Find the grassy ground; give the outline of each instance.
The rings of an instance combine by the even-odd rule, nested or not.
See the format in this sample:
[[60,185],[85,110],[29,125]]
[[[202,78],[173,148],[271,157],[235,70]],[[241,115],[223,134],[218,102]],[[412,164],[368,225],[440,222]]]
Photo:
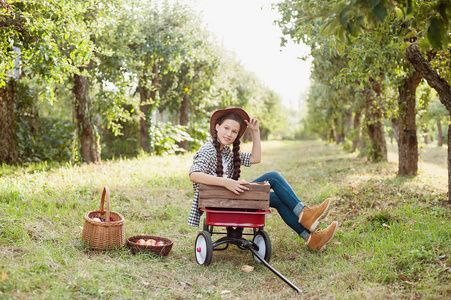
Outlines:
[[[322,253],[310,252],[302,241],[286,226],[274,209],[266,219],[266,228],[272,243],[271,265],[304,291],[299,296],[286,284],[261,264],[255,262],[250,252],[231,247],[225,251],[214,253],[210,267],[197,266],[194,259],[194,240],[199,230],[186,225],[193,192],[187,174],[192,161],[192,154],[167,157],[142,157],[130,160],[117,160],[94,165],[56,167],[43,165],[25,169],[2,167],[0,173],[0,299],[155,299],[159,297],[170,299],[417,299],[443,299],[451,297],[451,237],[450,208],[444,205],[447,200],[446,149],[429,146],[422,149],[420,175],[415,177],[396,177],[396,150],[390,147],[389,163],[373,164],[342,151],[340,147],[317,142],[264,142],[263,163],[243,170],[242,177],[250,180],[266,171],[277,170],[285,176],[302,200],[308,204],[317,204],[327,197],[334,198],[334,205],[322,227],[337,219],[341,225],[336,237]],[[81,240],[84,213],[99,208],[102,187],[108,185],[111,193],[111,208],[125,217],[126,236],[145,234],[163,236],[175,241],[169,257],[162,258],[147,254],[134,255],[126,248],[104,252],[88,250]],[[241,272],[242,265],[254,266],[255,270],[249,273]]]

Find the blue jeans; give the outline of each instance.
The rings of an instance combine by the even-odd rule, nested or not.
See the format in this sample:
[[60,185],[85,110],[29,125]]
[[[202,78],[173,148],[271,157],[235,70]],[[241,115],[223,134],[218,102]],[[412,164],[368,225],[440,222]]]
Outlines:
[[296,195],[288,183],[282,176],[281,174],[275,171],[270,171],[252,181],[255,182],[261,182],[268,181],[273,191],[270,194],[270,207],[277,209],[284,222],[296,232],[297,232],[300,237],[305,239],[309,236],[310,232],[298,222],[298,215],[305,206]]

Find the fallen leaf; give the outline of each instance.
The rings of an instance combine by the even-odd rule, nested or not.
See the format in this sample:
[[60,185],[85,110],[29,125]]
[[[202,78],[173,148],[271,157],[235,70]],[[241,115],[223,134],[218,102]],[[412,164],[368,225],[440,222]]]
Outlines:
[[341,245],[341,242],[337,241],[335,241],[334,244],[337,245]]
[[229,294],[232,292],[228,290],[224,290],[220,293],[223,295]]
[[254,269],[254,267],[252,266],[247,265],[243,265],[241,268],[242,271],[248,273],[252,272]]
[[437,246],[433,246],[433,248],[437,251],[439,251],[439,248]]
[[349,255],[345,254],[343,254],[342,257],[347,260],[351,259],[350,258]]
[[391,229],[390,226],[384,223],[383,222],[382,226],[386,227],[387,230],[390,230]]
[[398,274],[398,278],[399,278],[404,281],[408,281],[408,278],[404,275],[400,274],[399,276]]
[[2,272],[0,276],[1,281],[4,281],[8,279],[8,277],[7,273],[3,272]]

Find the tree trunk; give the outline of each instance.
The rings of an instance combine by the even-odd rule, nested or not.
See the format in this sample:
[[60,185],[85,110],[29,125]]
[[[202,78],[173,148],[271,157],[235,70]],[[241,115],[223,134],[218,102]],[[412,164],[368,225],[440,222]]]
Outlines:
[[150,106],[151,105],[147,103],[150,97],[149,94],[149,90],[145,88],[145,83],[148,77],[144,76],[139,79],[138,88],[139,93],[140,97],[140,104],[139,108],[143,115],[140,119],[140,144],[142,149],[146,152],[150,152],[150,144],[148,140],[149,138],[150,118],[149,120],[148,111]]
[[371,142],[369,159],[374,162],[387,161],[387,150],[385,138],[384,133],[383,122],[383,111],[380,98],[381,96],[381,84],[374,81],[371,89],[367,87],[365,87],[364,91],[366,95],[366,120],[368,132],[369,137]]
[[[188,95],[186,94],[185,93],[182,97],[180,113],[180,125],[185,126],[189,125],[188,124],[189,118],[189,114]],[[187,151],[188,151],[188,141],[182,141],[179,143],[179,147]]]
[[438,146],[441,147],[442,147],[442,146],[444,142],[443,132],[441,122],[439,117],[437,120],[438,142]]
[[415,71],[411,76],[404,81],[402,85],[398,87],[399,97],[399,116],[400,120],[399,127],[398,158],[398,175],[417,175],[418,169],[418,142],[417,138],[415,96],[417,88],[422,78],[419,72]]
[[397,143],[399,149],[400,137],[400,123],[399,119],[395,118],[392,118],[391,120],[392,124],[393,136],[394,136]]
[[448,130],[448,180],[449,178],[448,187],[448,204],[450,204],[451,206],[451,189],[450,185],[451,173],[451,135],[451,123],[449,123]]
[[0,88],[0,164],[4,163],[7,164],[17,164],[17,157],[15,139],[15,114],[14,110],[15,104],[15,89],[16,81],[12,79],[6,81],[6,85]]
[[333,139],[337,145],[340,143],[340,136],[339,123],[338,118],[334,118],[334,129],[335,127],[334,133],[335,133],[333,137]]
[[427,145],[429,144],[429,130],[427,128],[424,130],[423,141],[426,146]]
[[361,112],[359,111],[355,113],[353,123],[353,127],[355,134],[355,136],[352,142],[352,147],[351,152],[353,152],[358,148],[360,141],[360,130]]
[[157,62],[152,67],[152,71],[153,77],[151,83],[151,88],[150,90],[146,87],[148,78],[145,74],[139,78],[138,87],[140,98],[140,110],[144,116],[140,120],[140,144],[142,149],[146,152],[153,152],[153,146],[152,137],[150,137],[149,129],[152,124],[152,115],[157,106],[156,101],[157,86],[159,82],[158,69]]
[[[429,86],[430,86],[436,90],[439,96],[439,99],[446,108],[451,115],[451,87],[447,81],[441,77],[436,70],[434,70],[430,64],[424,57],[421,53],[419,48],[417,44],[412,44],[407,47],[406,52],[407,57],[409,61],[415,68],[426,80]],[[448,203],[451,204],[451,139],[450,134],[451,128],[449,128],[448,135]],[[451,127],[451,124],[448,126]]]
[[[75,106],[76,116],[79,132],[81,147],[81,154],[84,162],[89,163],[93,162],[95,163],[99,162],[97,156],[94,152],[93,135],[93,129],[91,121],[91,109],[90,100],[88,96],[89,86],[89,77],[76,74],[74,76],[75,86],[74,84]],[[87,67],[80,67],[80,72],[89,71],[92,64],[92,60]]]

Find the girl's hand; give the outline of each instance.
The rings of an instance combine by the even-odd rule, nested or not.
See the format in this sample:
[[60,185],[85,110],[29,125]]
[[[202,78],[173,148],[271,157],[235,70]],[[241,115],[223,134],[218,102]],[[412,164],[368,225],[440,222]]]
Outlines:
[[241,180],[237,181],[229,178],[224,178],[225,182],[224,187],[231,191],[232,192],[238,195],[247,190],[249,190],[250,189],[245,186],[246,185],[250,183],[243,180]]
[[259,123],[258,119],[254,118],[255,117],[250,117],[250,119],[249,121],[245,120],[246,123],[250,130],[254,132],[257,131],[259,131]]

